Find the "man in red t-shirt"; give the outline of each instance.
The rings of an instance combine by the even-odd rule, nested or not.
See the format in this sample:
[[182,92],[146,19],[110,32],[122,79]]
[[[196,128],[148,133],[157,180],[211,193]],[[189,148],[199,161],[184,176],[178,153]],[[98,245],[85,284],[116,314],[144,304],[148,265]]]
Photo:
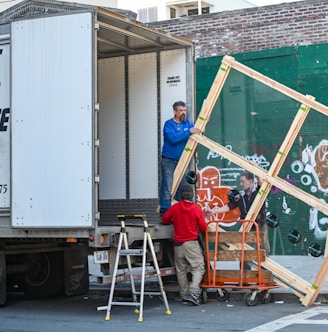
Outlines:
[[[189,185],[181,187],[181,196],[182,200],[171,206],[162,217],[163,224],[173,224],[174,230],[174,248],[175,262],[177,273],[177,278],[180,290],[181,303],[192,303],[196,305],[200,304],[199,296],[201,291],[199,285],[202,280],[205,269],[204,259],[201,247],[198,240],[198,236],[199,232],[205,232],[207,225],[202,208],[193,202],[194,193],[193,188]],[[187,276],[189,266],[193,281],[189,284]]]

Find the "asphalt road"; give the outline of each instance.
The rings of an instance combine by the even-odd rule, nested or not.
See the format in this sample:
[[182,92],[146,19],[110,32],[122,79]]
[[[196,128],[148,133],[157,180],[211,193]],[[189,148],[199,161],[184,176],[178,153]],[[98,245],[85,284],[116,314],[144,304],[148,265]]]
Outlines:
[[[138,315],[134,313],[134,307],[117,305],[112,308],[109,322],[105,320],[106,311],[96,309],[107,305],[108,294],[103,293],[71,297],[60,297],[53,299],[34,301],[24,299],[21,295],[10,295],[6,305],[0,308],[0,332],[60,332],[109,331],[168,331],[172,332],[179,331],[247,331],[251,332],[280,331],[308,331],[315,332],[328,330],[328,304],[318,304],[308,308],[298,303],[287,303],[280,301],[248,307],[239,295],[232,293],[229,302],[220,302],[214,297],[210,297],[206,303],[199,306],[183,305],[176,301],[174,292],[167,294],[172,315],[165,315],[165,305],[158,296],[146,296],[144,305],[143,322],[138,322]],[[131,300],[119,294],[115,300]]]

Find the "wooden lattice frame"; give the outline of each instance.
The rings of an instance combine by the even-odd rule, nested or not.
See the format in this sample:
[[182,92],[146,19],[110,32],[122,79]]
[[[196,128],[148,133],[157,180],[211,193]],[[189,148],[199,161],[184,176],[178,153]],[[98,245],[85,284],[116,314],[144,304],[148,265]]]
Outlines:
[[[207,97],[203,104],[201,111],[195,123],[195,127],[199,128],[203,133],[214,106],[229,74],[231,68],[236,70],[300,102],[301,105],[294,119],[286,136],[275,157],[269,170],[265,170],[258,166],[253,164],[246,160],[241,156],[227,149],[218,143],[211,140],[202,135],[195,134],[190,136],[182,155],[175,170],[172,189],[172,194],[174,195],[186,171],[198,144],[200,144],[218,153],[225,158],[260,177],[263,179],[263,183],[257,196],[248,213],[245,219],[255,219],[272,186],[274,186],[278,188],[322,212],[328,216],[328,204],[294,186],[286,181],[278,177],[279,172],[311,108],[327,116],[328,114],[328,107],[315,101],[313,96],[305,96],[265,76],[238,62],[232,56],[225,56],[218,71]],[[327,276],[328,272],[328,256],[325,254],[325,259],[317,276],[312,284],[304,280],[268,257],[261,265],[272,272],[276,283],[283,287],[290,289],[295,295],[299,297],[304,306],[309,306],[314,303]]]

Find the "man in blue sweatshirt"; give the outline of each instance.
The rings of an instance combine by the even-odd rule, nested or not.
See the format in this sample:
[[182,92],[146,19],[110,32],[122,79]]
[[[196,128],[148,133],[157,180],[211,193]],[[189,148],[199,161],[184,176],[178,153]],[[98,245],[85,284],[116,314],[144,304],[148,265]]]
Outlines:
[[[162,216],[171,205],[172,198],[171,191],[172,191],[173,175],[184,148],[191,134],[197,134],[201,131],[194,127],[194,123],[186,118],[187,111],[185,102],[181,101],[176,101],[173,106],[174,117],[165,122],[163,130],[163,143],[161,163],[161,177],[160,200],[160,216]],[[175,199],[180,200],[179,190],[178,189]],[[179,187],[181,187],[186,184],[184,177]]]

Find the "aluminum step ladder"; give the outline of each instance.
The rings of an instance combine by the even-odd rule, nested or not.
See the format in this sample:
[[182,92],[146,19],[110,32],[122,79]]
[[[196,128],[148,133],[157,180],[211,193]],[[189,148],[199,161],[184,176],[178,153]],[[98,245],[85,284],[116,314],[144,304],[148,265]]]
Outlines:
[[[110,313],[113,305],[136,306],[134,312],[139,314],[138,322],[143,322],[143,315],[144,295],[162,295],[166,310],[165,314],[169,315],[171,314],[163,284],[159,267],[150,232],[149,233],[148,224],[145,215],[135,214],[137,215],[119,215],[117,216],[121,223],[121,229],[118,244],[115,263],[113,273],[113,277],[107,307],[101,307],[99,310],[107,309],[105,320],[110,320]],[[119,262],[121,256],[126,256],[132,291],[132,296],[133,302],[117,302],[113,301]],[[144,235],[142,248],[136,249],[129,249],[125,221],[128,219],[142,219],[144,226]],[[153,262],[160,288],[160,292],[145,292],[145,284],[146,266],[147,250],[148,246],[151,251]],[[140,292],[136,291],[135,281],[133,275],[131,260],[131,256],[142,256],[142,266],[141,279]],[[138,299],[138,294],[139,296],[139,302]]]

